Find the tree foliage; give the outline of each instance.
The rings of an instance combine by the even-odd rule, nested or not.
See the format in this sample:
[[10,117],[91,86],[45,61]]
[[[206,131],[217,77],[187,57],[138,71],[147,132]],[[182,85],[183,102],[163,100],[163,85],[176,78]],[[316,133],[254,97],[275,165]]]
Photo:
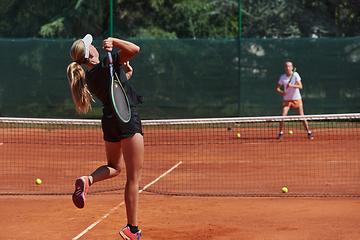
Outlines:
[[96,37],[107,37],[110,32],[109,28],[110,16],[110,1],[113,1],[114,36],[124,38],[155,39],[201,38],[206,39],[233,39],[239,36],[239,3],[241,3],[241,34],[243,38],[293,38],[314,36],[319,37],[325,36],[330,37],[356,36],[360,35],[360,2],[356,0],[343,1],[337,0],[190,0],[69,0],[62,1],[55,0],[0,0],[0,37],[7,38],[81,38],[85,33],[90,32]]

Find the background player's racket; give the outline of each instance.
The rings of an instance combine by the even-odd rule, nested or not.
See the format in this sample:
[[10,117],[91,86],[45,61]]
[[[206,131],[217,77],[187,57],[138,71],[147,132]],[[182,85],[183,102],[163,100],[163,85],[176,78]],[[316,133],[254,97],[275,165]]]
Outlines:
[[288,83],[286,87],[287,90],[289,84],[290,84],[293,77],[295,70],[296,72],[296,67],[295,67],[292,72],[292,74]]
[[[111,54],[111,52],[107,52],[107,56],[109,61],[110,75],[110,93],[113,109],[117,117],[121,122],[126,123],[130,121],[131,115],[130,104],[125,91],[115,71],[114,72],[113,62]],[[115,73],[115,78],[114,76]]]

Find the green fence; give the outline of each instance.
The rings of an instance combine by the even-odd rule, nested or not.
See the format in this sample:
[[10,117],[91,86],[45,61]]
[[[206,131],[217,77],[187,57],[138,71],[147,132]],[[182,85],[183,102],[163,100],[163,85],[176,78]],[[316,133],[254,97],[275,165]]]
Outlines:
[[[144,97],[144,103],[138,106],[142,119],[254,116],[269,116],[280,115],[282,99],[275,91],[279,77],[284,73],[283,65],[285,61],[293,61],[294,65],[302,78],[304,88],[301,92],[303,97],[305,114],[346,113],[359,112],[360,102],[360,84],[358,77],[360,54],[360,38],[303,39],[242,39],[240,52],[238,40],[130,40],[142,47],[140,53],[130,62],[134,69],[134,73],[131,82],[134,89]],[[73,40],[7,39],[0,39],[0,50],[2,57],[0,84],[0,106],[1,116],[14,117],[85,118],[99,118],[101,114],[101,105],[98,100],[93,106],[93,111],[86,115],[77,115],[66,76],[66,69],[71,60],[69,53]],[[101,40],[97,40],[93,43],[99,49],[101,58],[106,55],[101,47]],[[297,114],[291,110],[290,114]]]

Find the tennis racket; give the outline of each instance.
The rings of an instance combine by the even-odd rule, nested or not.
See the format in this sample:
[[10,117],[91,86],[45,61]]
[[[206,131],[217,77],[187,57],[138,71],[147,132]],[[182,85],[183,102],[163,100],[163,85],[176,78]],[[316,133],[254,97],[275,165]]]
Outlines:
[[287,90],[289,84],[290,84],[293,77],[294,73],[296,70],[296,68],[294,68],[292,72],[292,74],[288,83],[286,87]]
[[110,92],[111,100],[114,112],[118,119],[123,123],[127,123],[130,121],[131,115],[130,104],[125,91],[115,71],[114,72],[113,62],[111,54],[111,52],[107,52],[107,56],[109,61],[110,75]]

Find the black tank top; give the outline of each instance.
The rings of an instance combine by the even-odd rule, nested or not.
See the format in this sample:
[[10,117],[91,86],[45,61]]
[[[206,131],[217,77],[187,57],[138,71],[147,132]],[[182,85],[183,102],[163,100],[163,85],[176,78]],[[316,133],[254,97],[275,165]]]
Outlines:
[[[102,102],[103,108],[103,112],[106,113],[112,112],[112,105],[110,95],[110,76],[109,63],[107,57],[105,57],[89,71],[86,71],[86,82],[88,86],[89,91],[93,94]],[[118,58],[118,53],[112,55],[114,64],[115,71],[119,78],[125,90],[129,100],[131,107],[143,102],[142,101],[142,96],[139,96],[135,91],[130,85],[128,80],[126,76],[126,73],[122,65],[119,65]]]

